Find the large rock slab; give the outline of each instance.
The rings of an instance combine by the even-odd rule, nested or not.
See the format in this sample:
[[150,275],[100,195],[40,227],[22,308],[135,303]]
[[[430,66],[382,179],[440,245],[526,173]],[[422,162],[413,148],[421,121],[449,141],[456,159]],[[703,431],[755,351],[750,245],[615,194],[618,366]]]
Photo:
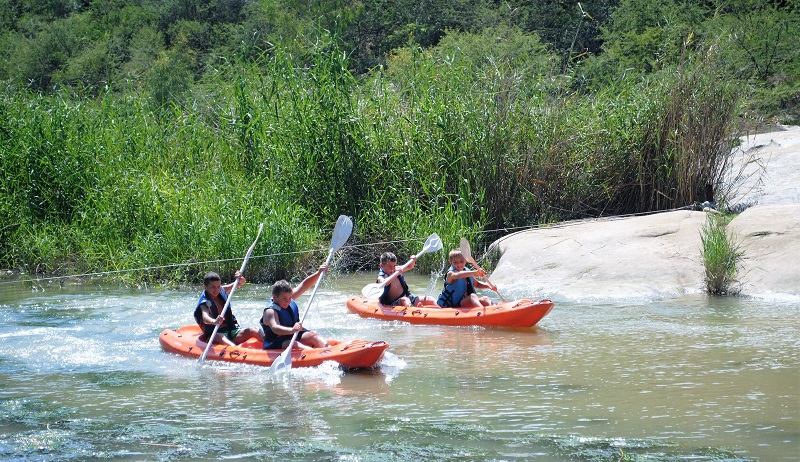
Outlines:
[[739,203],[763,205],[784,204],[800,204],[800,127],[794,126],[782,131],[763,133],[741,137],[741,144],[734,157],[730,170],[732,175],[727,179],[731,183],[735,183],[729,203],[734,206]]
[[[517,233],[501,239],[494,244],[502,255],[491,277],[492,282],[513,296],[577,299],[654,298],[676,297],[689,293],[702,293],[704,286],[700,230],[706,218],[706,213],[694,211],[677,211],[645,216],[573,222]],[[534,287],[536,294],[530,293]]]
[[800,204],[777,204],[751,207],[736,217],[728,226],[729,232],[744,252],[739,279],[742,293],[765,298],[779,298],[783,295],[800,294]]
[[[512,234],[495,242],[491,247],[501,254],[491,279],[506,297],[531,297],[578,300],[593,299],[647,299],[676,297],[705,291],[701,236],[702,227],[707,217],[705,212],[673,211],[654,215],[569,222]],[[729,196],[729,204],[749,206],[729,224],[729,233],[744,253],[738,278],[741,295],[772,298],[800,296],[800,162],[800,127],[791,127],[786,130],[743,137],[733,168],[739,183]]]

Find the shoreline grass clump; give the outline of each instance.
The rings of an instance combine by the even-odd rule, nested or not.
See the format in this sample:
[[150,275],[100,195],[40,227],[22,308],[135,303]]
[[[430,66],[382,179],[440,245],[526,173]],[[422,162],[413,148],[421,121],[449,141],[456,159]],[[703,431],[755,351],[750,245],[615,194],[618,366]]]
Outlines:
[[739,292],[736,279],[744,253],[740,245],[732,235],[728,233],[727,226],[733,217],[727,215],[709,213],[701,231],[702,253],[705,271],[706,290],[713,295],[735,295]]

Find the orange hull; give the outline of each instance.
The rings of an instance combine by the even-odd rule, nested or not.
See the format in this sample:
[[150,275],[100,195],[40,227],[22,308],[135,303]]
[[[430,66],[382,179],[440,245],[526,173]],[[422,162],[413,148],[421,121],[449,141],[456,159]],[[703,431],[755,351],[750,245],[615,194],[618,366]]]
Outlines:
[[[335,361],[345,368],[349,369],[374,367],[389,346],[385,341],[369,342],[362,340],[354,340],[347,342],[329,340],[330,347],[314,349],[292,350],[292,367],[311,367],[320,365],[325,361]],[[262,350],[263,342],[252,339],[237,346],[212,345],[205,359],[263,366],[270,366],[273,362],[284,350]],[[202,330],[196,325],[187,325],[176,330],[166,329],[159,336],[160,345],[166,351],[193,358],[199,358],[207,346],[206,342],[199,339]]]
[[380,304],[377,299],[356,296],[350,298],[347,302],[348,309],[352,312],[366,318],[373,318],[390,321],[394,320],[417,324],[429,324],[459,326],[523,327],[532,327],[548,314],[555,304],[549,300],[534,301],[526,299],[517,300],[479,308],[441,308],[436,305],[426,305],[422,307],[392,307]]

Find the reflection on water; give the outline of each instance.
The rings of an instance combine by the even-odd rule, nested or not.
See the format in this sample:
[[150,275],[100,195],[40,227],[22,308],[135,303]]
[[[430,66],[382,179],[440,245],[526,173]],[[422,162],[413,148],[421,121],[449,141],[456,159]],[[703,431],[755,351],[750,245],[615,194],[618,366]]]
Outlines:
[[[331,338],[385,340],[391,348],[376,370],[343,373],[332,362],[272,378],[264,368],[207,361],[205,365],[161,351],[157,336],[162,329],[190,323],[197,288],[181,291],[145,291],[103,287],[49,288],[34,293],[17,286],[0,287],[0,458],[22,460],[153,459],[358,460],[744,460],[797,461],[800,450],[800,336],[798,332],[799,301],[760,302],[755,300],[690,298],[666,301],[595,303],[557,301],[555,309],[534,329],[494,329],[411,325],[363,319],[347,312],[344,302],[375,276],[361,274],[325,279],[305,324]],[[237,291],[233,309],[242,324],[255,325],[266,302],[267,287],[248,285]],[[412,291],[425,293],[429,278],[411,278]]]

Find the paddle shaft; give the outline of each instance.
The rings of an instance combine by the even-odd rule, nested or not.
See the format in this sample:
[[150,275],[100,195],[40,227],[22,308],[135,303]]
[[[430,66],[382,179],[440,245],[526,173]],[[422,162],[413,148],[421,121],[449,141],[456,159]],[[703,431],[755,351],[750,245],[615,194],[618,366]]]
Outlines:
[[[505,302],[506,301],[496,288],[496,284],[495,286],[486,276],[481,277],[489,284],[495,287],[495,289],[493,290],[498,296],[501,300],[503,302]],[[482,269],[476,265],[475,265],[478,269]]]
[[[304,322],[306,316],[310,309],[313,299],[322,280],[325,273],[324,270],[320,275],[316,282],[302,317],[300,320],[300,325]],[[295,331],[286,350],[290,352],[295,342],[298,335],[298,331]],[[331,258],[335,250],[331,248],[325,263],[326,267],[329,263]]]
[[[220,324],[216,324],[210,338],[207,339],[207,344],[201,356],[198,360],[198,364],[202,365],[213,343],[213,340],[219,329]],[[243,273],[251,254],[260,236],[263,227],[263,223],[259,225],[257,236],[254,241],[247,251],[242,265],[239,271],[240,274]],[[220,315],[224,318],[225,315],[229,307],[241,276],[237,277],[224,305],[223,309]]]
[[[325,262],[325,267],[328,266],[333,255],[346,241],[349,237],[352,230],[352,223],[348,216],[340,216],[334,229],[333,236],[329,252]],[[270,368],[270,375],[284,368],[291,368],[291,351],[296,340],[299,332],[295,330],[287,348],[273,362]],[[300,322],[302,325],[310,308],[318,288],[326,271],[322,271],[316,282]]]
[[[402,273],[402,271],[397,270],[383,281],[374,287],[378,288],[382,288],[388,285]],[[414,256],[416,261],[418,259],[429,250],[427,247]]]
[[[461,244],[461,249],[464,254],[466,260],[473,265],[479,270],[483,271],[473,258],[471,254],[471,249],[467,240],[462,238]],[[495,287],[493,290],[504,303],[506,301],[499,292],[496,287],[484,274],[483,279],[491,286]]]
[[[495,287],[493,290],[498,296],[501,300],[502,302],[506,301],[496,288],[496,286],[484,275],[482,278],[490,285]],[[477,269],[482,270],[476,263],[472,259],[472,263]]]
[[[399,276],[400,271],[396,271],[393,274],[380,283],[375,283],[369,284],[362,289],[362,295],[371,298],[378,294],[379,291],[392,282],[392,280]],[[434,233],[429,236],[424,245],[422,250],[415,256],[415,260],[417,260],[424,254],[428,252],[437,251],[442,248],[441,240],[438,235],[438,234]]]

